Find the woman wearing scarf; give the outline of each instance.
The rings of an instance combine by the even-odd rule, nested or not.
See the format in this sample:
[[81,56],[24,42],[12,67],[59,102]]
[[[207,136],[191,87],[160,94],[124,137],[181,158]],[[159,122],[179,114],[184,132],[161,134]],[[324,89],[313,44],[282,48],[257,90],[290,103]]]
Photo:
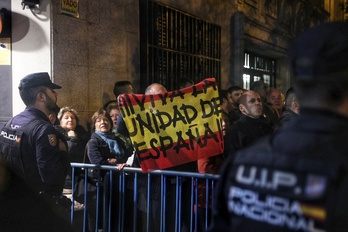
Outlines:
[[128,158],[132,153],[132,150],[125,147],[123,140],[115,136],[115,135],[112,131],[113,125],[112,120],[109,114],[104,110],[99,110],[92,116],[91,123],[93,133],[87,145],[88,157],[91,164],[104,165],[117,165],[119,170],[123,169],[124,166],[128,166],[126,162]]
[[[112,165],[117,166],[120,171],[126,166],[130,166],[126,162],[128,158],[132,153],[132,148],[126,148],[122,139],[116,137],[112,131],[113,125],[112,120],[110,116],[105,110],[101,109],[94,113],[91,120],[91,128],[93,132],[90,139],[87,144],[87,152],[88,158],[91,164],[102,165]],[[114,175],[117,175],[113,178],[114,182],[113,183],[114,193],[112,197],[113,203],[117,203],[117,197],[115,196],[118,192],[118,172],[113,172]],[[109,173],[101,172],[101,176],[104,180],[104,191],[109,188]],[[93,215],[89,215],[89,231],[95,231],[95,217],[90,217]],[[94,178],[97,178],[97,170],[93,170],[91,174]],[[114,207],[114,212],[118,211],[116,207]],[[98,221],[100,222],[103,220],[99,219]],[[93,209],[92,210],[88,212],[93,212]],[[95,207],[94,209],[94,214],[95,214]],[[118,218],[117,216],[112,218]]]

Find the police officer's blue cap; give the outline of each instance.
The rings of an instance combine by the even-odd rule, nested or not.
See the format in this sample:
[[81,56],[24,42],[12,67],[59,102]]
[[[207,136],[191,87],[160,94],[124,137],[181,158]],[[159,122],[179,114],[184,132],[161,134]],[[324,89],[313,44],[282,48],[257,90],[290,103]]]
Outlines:
[[21,90],[27,89],[35,87],[44,86],[53,89],[61,89],[62,87],[53,83],[52,82],[48,73],[46,72],[42,72],[38,73],[33,73],[26,76],[21,80],[18,88]]
[[334,81],[340,78],[347,78],[348,68],[348,22],[332,22],[330,23],[323,23],[308,30],[296,38],[289,50],[289,58],[295,81]]

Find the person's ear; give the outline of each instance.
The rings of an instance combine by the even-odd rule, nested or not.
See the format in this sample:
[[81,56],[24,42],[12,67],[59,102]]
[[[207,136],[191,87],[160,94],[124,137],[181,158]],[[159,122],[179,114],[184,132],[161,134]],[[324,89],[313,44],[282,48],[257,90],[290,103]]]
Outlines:
[[291,105],[292,109],[297,109],[299,106],[298,102],[296,100],[294,101],[293,101]]
[[298,114],[299,114],[300,108],[300,106],[297,100],[294,100],[291,104],[291,110]]
[[245,113],[245,106],[243,104],[239,104],[239,107],[238,105],[240,112]]
[[39,92],[36,97],[38,101],[43,101],[45,98],[45,94],[41,92]]

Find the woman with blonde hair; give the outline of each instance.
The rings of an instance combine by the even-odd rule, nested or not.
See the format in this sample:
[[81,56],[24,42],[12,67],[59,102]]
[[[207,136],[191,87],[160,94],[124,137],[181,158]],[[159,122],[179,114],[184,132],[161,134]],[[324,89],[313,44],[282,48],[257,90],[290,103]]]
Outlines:
[[84,158],[84,154],[86,145],[90,137],[87,131],[82,127],[84,126],[79,125],[79,120],[78,113],[75,109],[68,107],[62,107],[58,114],[58,119],[60,123],[60,126],[63,130],[63,132],[67,139],[69,155],[69,161],[72,162],[82,163]]

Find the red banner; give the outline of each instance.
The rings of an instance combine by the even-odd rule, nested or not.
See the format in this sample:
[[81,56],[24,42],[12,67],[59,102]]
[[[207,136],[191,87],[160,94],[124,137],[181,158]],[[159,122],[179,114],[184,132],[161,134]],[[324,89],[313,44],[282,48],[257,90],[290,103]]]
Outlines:
[[120,109],[122,113],[143,172],[148,172],[154,170],[167,168],[223,153],[223,139],[221,123],[221,113],[219,96],[217,84],[214,78],[208,78],[203,81],[193,86],[163,94],[150,95],[138,94],[122,94],[119,98]]

